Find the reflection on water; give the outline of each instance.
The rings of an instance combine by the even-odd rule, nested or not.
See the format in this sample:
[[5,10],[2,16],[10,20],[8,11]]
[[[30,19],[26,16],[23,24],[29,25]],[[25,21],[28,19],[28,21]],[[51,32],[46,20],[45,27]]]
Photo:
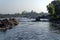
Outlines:
[[50,27],[49,28],[51,32],[59,33],[60,35],[60,27],[58,27],[54,25],[51,23],[50,22]]
[[[58,27],[53,26],[51,23],[47,22],[27,22],[27,18],[26,20],[25,18],[26,22],[20,22],[18,26],[15,27],[6,31],[7,32],[1,32],[0,30],[0,40],[60,40],[60,29],[59,31]],[[23,18],[22,20],[24,20]],[[31,20],[30,19],[30,21],[31,21]],[[59,34],[58,35],[58,33],[59,33]]]

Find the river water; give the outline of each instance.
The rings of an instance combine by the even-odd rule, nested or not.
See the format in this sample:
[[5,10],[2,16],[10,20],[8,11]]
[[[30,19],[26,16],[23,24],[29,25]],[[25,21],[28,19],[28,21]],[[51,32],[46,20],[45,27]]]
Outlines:
[[0,40],[60,40],[60,29],[54,26],[52,26],[50,22],[31,22],[31,20],[26,18],[22,18],[20,19],[19,20],[19,25],[16,26],[11,29],[10,29],[5,32],[0,31]]

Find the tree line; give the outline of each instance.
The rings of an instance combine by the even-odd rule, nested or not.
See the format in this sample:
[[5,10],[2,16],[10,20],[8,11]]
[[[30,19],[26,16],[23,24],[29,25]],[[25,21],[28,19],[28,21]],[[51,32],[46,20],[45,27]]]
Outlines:
[[60,0],[56,0],[52,1],[51,4],[50,2],[48,6],[47,4],[47,8],[50,16],[50,19],[54,21],[55,20],[60,20]]

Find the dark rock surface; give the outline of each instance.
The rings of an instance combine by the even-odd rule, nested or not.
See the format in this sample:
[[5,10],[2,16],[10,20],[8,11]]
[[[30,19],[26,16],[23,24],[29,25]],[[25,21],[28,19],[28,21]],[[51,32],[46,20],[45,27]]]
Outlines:
[[12,28],[12,26],[15,26],[19,24],[18,22],[19,21],[14,18],[10,19],[12,18],[9,19],[6,19],[0,20],[0,30],[4,30]]

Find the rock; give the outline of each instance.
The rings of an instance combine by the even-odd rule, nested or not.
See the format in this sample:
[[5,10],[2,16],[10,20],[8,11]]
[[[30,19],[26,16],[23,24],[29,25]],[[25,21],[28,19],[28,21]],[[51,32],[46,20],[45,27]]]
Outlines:
[[18,25],[19,24],[17,20],[14,18],[10,19],[8,19],[0,20],[0,30],[4,30],[12,28],[14,26]]
[[38,17],[40,16],[36,17],[36,21],[40,21],[40,17]]
[[14,25],[18,25],[19,24],[17,20],[14,18],[12,19],[10,19]]

